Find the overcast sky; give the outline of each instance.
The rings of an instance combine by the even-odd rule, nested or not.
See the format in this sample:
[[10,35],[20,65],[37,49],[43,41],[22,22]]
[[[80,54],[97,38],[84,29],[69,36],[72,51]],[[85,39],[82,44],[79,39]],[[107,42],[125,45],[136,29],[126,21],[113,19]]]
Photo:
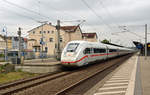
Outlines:
[[[95,32],[97,33],[100,40],[107,39],[111,40],[112,43],[115,43],[120,44],[126,46],[132,46],[131,41],[140,41],[144,43],[144,38],[143,40],[144,34],[144,25],[148,23],[148,33],[150,29],[150,1],[148,0],[0,0],[0,33],[3,33],[1,32],[3,28],[3,27],[7,27],[8,33],[10,35],[14,35],[17,33],[18,27],[22,28],[23,35],[26,36],[27,34],[26,32],[39,25],[41,24],[36,21],[48,21],[55,25],[57,20],[61,20],[61,25],[76,25],[80,23],[81,22],[76,22],[76,20],[86,20],[85,22],[81,24],[81,29],[85,32]],[[122,26],[128,26],[125,28],[129,30],[129,32],[126,32],[122,33],[120,32],[124,30]],[[139,37],[134,34],[135,33],[138,35],[143,36]],[[149,34],[148,36],[148,41],[150,41]],[[64,22],[66,21],[73,21],[71,22]]]

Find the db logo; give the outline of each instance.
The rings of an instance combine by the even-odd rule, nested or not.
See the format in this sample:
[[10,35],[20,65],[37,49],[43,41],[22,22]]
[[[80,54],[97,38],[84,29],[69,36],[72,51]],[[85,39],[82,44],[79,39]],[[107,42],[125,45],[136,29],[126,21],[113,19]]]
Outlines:
[[71,54],[68,54],[68,56],[71,56]]

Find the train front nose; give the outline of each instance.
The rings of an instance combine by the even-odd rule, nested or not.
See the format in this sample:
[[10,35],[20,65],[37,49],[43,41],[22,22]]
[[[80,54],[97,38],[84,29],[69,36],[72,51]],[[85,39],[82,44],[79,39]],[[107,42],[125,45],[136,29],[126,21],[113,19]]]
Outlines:
[[73,43],[69,43],[66,47],[63,52],[61,62],[62,60],[62,65],[67,65],[71,66],[76,65],[76,61],[77,55],[78,49],[77,51],[79,44],[80,43],[76,43],[72,42]]
[[69,66],[75,66],[76,64],[76,54],[74,53],[66,53],[66,55],[65,53],[63,57],[62,55],[61,63],[62,65]]

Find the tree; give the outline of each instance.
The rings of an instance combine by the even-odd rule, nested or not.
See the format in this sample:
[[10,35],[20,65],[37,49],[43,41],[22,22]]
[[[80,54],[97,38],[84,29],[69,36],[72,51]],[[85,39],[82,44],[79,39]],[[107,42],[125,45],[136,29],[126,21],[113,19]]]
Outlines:
[[101,42],[105,44],[109,44],[110,43],[109,40],[105,39],[102,41]]

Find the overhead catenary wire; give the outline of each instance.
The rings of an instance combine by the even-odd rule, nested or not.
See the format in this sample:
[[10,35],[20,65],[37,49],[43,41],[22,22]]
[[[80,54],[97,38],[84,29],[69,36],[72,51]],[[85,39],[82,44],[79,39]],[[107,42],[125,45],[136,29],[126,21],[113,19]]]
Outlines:
[[[101,4],[102,7],[107,11],[110,17],[112,18],[115,19],[115,17],[113,15],[111,15],[111,13],[107,7],[105,7],[105,6],[101,0],[99,0],[99,4]],[[132,33],[130,33],[136,35],[137,36],[144,39],[145,38],[137,34],[137,33],[135,33],[128,30],[126,32]],[[117,24],[114,23],[116,26],[120,26]],[[141,26],[141,25],[137,25],[137,26]],[[120,28],[118,27],[118,29]],[[123,32],[125,32],[123,31]],[[131,26],[131,25],[130,26]],[[133,26],[133,25],[132,25]],[[143,25],[142,25],[143,26]],[[120,31],[120,30],[119,30]]]
[[[1,0],[8,4],[16,7],[24,10],[37,15],[42,16],[44,15],[39,14],[39,13],[27,8],[21,6],[14,3],[10,2],[7,0]],[[12,13],[17,14],[15,15],[21,16],[34,21],[38,22],[39,20],[36,19],[30,16],[29,16],[22,14],[12,11]],[[59,11],[62,13],[69,15],[73,17],[77,17],[75,16],[70,14],[65,12],[66,11]],[[92,30],[98,30],[93,28],[95,27],[92,27],[90,23],[89,24],[87,19],[86,18],[86,23],[88,23],[90,28],[92,28]],[[85,17],[81,17],[81,16],[78,18],[83,18]],[[45,16],[43,17],[50,18],[46,16]],[[55,9],[54,7],[53,9]]]
[[101,22],[105,25],[111,30],[112,30],[112,27],[106,23],[104,21],[102,17],[103,16],[101,16],[88,4],[85,0],[81,0],[91,11],[94,15],[95,13],[95,15],[99,20]]
[[[78,17],[67,12],[56,8],[51,6],[47,6],[50,8],[58,12],[62,15],[67,15],[68,17],[68,15],[72,17],[77,19],[81,19],[81,17]],[[41,1],[40,4],[43,4]],[[82,17],[82,19],[83,19],[83,18]]]
[[[12,13],[19,16],[24,17],[33,21],[36,21],[37,23],[38,20],[32,17],[28,16],[24,14],[21,14],[17,12],[13,11],[9,9],[6,10],[10,13]],[[3,7],[3,8],[7,9],[4,7]],[[1,5],[1,7],[2,7],[2,6]]]
[[28,11],[28,12],[33,13],[40,16],[44,17],[48,19],[49,19],[51,18],[42,14],[39,14],[39,13],[27,8],[21,6],[14,3],[10,2],[7,0],[3,0],[4,2],[11,5],[22,9]]
[[[111,17],[112,19],[115,19],[115,17],[111,14],[110,10],[107,7],[106,8],[102,1],[101,0],[99,0],[99,3],[98,4],[100,4],[105,10],[108,13],[109,17]],[[113,23],[115,26],[118,27],[117,29],[119,29],[119,25],[115,23]],[[120,30],[119,31],[120,31]]]
[[[49,17],[41,14],[32,10],[26,8],[16,4],[8,1],[7,0],[3,0],[4,2],[14,6],[22,9],[27,11],[31,13],[33,13],[40,16],[47,18],[49,18]],[[30,19],[35,21],[38,22],[38,20],[36,20],[33,18],[28,16],[22,15],[23,16]],[[61,13],[67,14],[69,13],[64,12],[66,11],[61,11]],[[58,11],[56,8],[52,7],[50,8],[52,8]],[[73,17],[76,17],[70,14],[69,15]],[[20,13],[19,15],[21,16]],[[41,2],[40,3],[41,5]],[[16,14],[17,14],[17,13],[16,12]]]

